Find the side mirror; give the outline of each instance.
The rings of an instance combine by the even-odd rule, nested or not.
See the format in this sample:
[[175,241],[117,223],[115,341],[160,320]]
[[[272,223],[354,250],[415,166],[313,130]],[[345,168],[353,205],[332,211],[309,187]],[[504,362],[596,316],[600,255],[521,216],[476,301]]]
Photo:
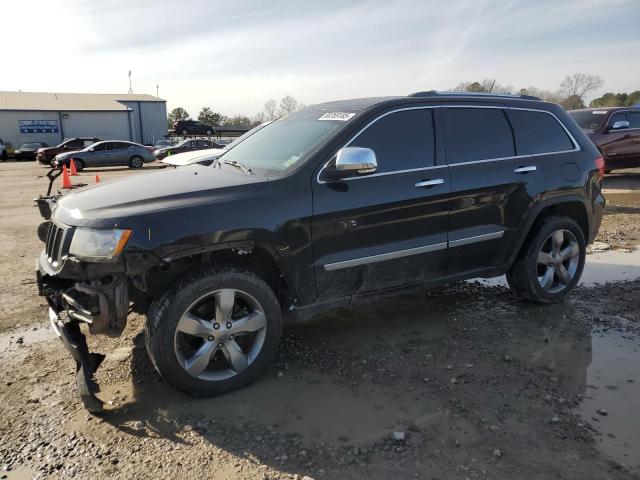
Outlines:
[[335,170],[336,176],[347,176],[350,174],[368,174],[375,173],[377,169],[377,162],[375,153],[372,149],[360,147],[344,147],[338,151],[335,164]]
[[630,124],[629,121],[624,120],[622,121],[617,121],[611,126],[611,130],[617,130],[629,128]]
[[90,147],[89,152],[94,152],[95,150],[95,148],[91,148]]

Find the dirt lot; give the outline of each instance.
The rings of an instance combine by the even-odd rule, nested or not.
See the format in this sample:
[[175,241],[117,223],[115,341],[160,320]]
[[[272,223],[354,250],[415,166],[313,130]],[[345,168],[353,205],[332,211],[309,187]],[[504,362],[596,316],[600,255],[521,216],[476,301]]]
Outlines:
[[[143,317],[133,316],[122,339],[92,338],[92,348],[108,355],[97,376],[108,411],[100,418],[89,416],[79,405],[73,390],[73,363],[47,326],[44,304],[34,291],[33,262],[41,246],[34,233],[40,217],[30,201],[45,189],[44,170],[32,164],[0,163],[1,205],[5,227],[0,233],[0,363],[3,375],[0,385],[0,478],[32,478],[130,479],[135,478],[303,478],[544,479],[640,479],[640,420],[637,413],[640,390],[640,279],[640,254],[627,252],[640,243],[640,170],[623,172],[606,177],[608,207],[595,254],[589,255],[585,283],[562,305],[534,306],[515,301],[500,281],[459,283],[435,292],[416,290],[355,305],[352,309],[330,312],[308,324],[289,327],[277,359],[262,379],[246,389],[219,398],[195,400],[164,385],[153,370],[142,346]],[[103,181],[127,174],[144,174],[154,167],[145,167],[140,173],[122,169],[98,172]],[[91,183],[96,172],[85,172],[80,181]],[[605,280],[625,280],[597,285]]]

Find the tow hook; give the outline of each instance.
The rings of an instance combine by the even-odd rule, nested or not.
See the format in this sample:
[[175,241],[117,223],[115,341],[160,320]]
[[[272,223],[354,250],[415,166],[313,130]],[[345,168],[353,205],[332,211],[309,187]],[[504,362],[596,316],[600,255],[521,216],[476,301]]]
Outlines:
[[66,348],[70,353],[76,362],[76,386],[78,394],[84,406],[90,413],[97,414],[103,412],[103,402],[95,395],[99,390],[99,386],[93,379],[93,375],[104,359],[106,357],[102,354],[89,352],[85,336],[81,331],[78,320],[73,319],[69,322],[63,323],[55,309],[50,304],[49,309],[49,314],[51,326]]

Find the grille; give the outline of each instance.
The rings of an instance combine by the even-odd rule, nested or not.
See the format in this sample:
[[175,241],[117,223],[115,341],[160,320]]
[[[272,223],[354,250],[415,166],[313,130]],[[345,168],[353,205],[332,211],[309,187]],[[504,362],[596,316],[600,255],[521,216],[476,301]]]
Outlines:
[[72,234],[72,229],[68,227],[62,227],[51,222],[48,231],[46,241],[45,251],[48,262],[54,267],[58,266],[60,261],[68,252]]

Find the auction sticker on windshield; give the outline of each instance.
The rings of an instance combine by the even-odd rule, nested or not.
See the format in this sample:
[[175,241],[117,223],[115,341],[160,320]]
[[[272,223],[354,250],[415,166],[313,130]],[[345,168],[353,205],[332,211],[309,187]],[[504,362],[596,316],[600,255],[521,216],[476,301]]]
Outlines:
[[318,120],[329,120],[333,121],[337,120],[342,121],[347,121],[356,115],[355,113],[345,112],[330,112],[322,115]]

